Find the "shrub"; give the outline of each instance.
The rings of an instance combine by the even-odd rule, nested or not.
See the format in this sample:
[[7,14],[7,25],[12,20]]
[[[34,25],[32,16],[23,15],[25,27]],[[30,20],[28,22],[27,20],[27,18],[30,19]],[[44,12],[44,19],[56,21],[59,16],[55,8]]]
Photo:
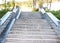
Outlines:
[[60,10],[56,11],[53,11],[47,10],[47,12],[50,12],[54,15],[60,20]]
[[9,11],[9,9],[4,9],[0,10],[0,18],[2,18],[2,17],[5,13]]
[[39,8],[33,8],[32,12],[33,10],[33,12],[38,11],[39,11]]
[[53,14],[60,20],[60,10],[58,11],[49,11]]

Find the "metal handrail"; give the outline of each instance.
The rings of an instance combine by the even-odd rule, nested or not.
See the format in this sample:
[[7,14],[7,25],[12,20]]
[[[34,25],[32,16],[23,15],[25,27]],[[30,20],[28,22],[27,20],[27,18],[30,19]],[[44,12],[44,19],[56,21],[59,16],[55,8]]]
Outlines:
[[[9,21],[9,22],[6,26],[2,32],[0,32],[1,33],[0,36],[0,43],[4,43],[7,36],[9,32],[15,21],[15,20],[19,18],[21,11],[20,13],[19,8],[15,7],[17,8],[12,9],[14,10],[10,12],[5,14],[0,20],[0,24],[1,22],[0,26],[5,26],[4,25],[4,23],[7,21]],[[17,15],[17,13],[18,13],[18,14]],[[0,28],[1,30],[1,27]],[[2,25],[2,24],[3,24],[3,25]]]
[[[47,17],[48,17],[58,26],[58,21],[60,21],[59,19],[55,17],[52,13],[48,12],[44,12],[46,11],[42,8],[41,7],[40,12],[43,14],[41,15],[45,15],[46,13]],[[43,10],[42,11],[42,9],[43,9]],[[45,16],[45,18],[46,18],[46,17]],[[47,19],[48,19],[48,18],[47,18]]]
[[52,13],[49,12],[45,14],[48,15],[53,22],[58,26],[58,21],[60,20],[56,18]]
[[[53,15],[53,14],[49,12],[47,13],[48,12],[43,13],[43,12],[40,8],[40,13],[41,11],[42,18],[44,18],[48,21],[51,26],[55,31],[58,37],[60,38],[60,20]],[[43,8],[42,7],[42,9],[43,9]]]
[[[0,19],[0,29],[1,31],[0,31],[0,35],[2,31],[4,30],[4,29],[7,25],[9,23],[10,19],[14,19],[15,18],[15,19],[18,19],[20,15],[19,6],[14,8],[13,11],[9,11]],[[14,12],[14,11],[16,11]]]
[[4,25],[3,24],[8,18],[11,14],[13,12],[7,12],[0,20],[0,25]]

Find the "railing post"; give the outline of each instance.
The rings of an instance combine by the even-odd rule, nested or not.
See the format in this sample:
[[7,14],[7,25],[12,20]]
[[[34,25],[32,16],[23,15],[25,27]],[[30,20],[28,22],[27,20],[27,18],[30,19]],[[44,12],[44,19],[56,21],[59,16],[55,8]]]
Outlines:
[[58,27],[60,30],[60,21],[58,21]]
[[41,7],[40,8],[40,13],[42,17],[43,20],[44,18],[44,14],[46,13],[44,9]]
[[60,39],[60,21],[58,21],[58,36]]
[[1,18],[0,20],[0,26],[1,24]]
[[58,29],[60,32],[60,21],[58,21]]
[[60,21],[58,21],[58,28],[60,31]]

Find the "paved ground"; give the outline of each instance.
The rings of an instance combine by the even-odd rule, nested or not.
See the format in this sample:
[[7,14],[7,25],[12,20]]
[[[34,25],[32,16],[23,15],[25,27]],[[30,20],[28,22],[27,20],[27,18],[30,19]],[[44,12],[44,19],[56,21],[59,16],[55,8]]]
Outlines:
[[41,19],[41,16],[39,12],[22,12],[20,18],[17,20],[15,22],[12,28],[9,33],[7,38],[6,39],[5,43],[60,43],[60,42],[55,32],[54,33],[54,29],[52,29],[48,22],[44,19]]
[[19,7],[21,7],[20,10],[24,12],[31,12],[32,10],[32,8],[31,7],[23,6],[25,5],[21,6]]

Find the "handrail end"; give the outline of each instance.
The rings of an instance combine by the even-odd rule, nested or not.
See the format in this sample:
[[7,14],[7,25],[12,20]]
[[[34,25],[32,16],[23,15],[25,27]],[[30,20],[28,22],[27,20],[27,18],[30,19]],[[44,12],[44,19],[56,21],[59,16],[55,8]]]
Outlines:
[[1,21],[2,21],[0,18],[0,24],[1,26]]

